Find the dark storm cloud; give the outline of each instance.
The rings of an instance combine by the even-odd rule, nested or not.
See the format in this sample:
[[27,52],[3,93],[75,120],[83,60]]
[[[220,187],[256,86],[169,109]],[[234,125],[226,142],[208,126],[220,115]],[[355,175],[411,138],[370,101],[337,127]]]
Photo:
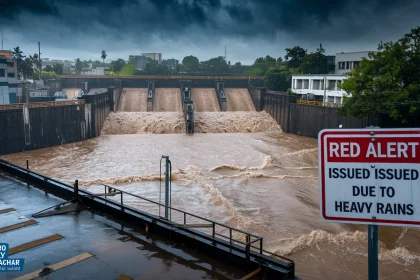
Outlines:
[[[331,25],[338,19],[350,19],[347,26],[353,29],[353,33],[363,33],[363,28],[356,29],[363,24],[353,24],[352,20],[357,21],[357,13],[361,14],[359,20],[363,21],[367,13],[373,18],[382,18],[393,12],[396,8],[418,2],[418,0],[339,0],[268,0],[262,1],[240,0],[136,0],[37,0],[3,0],[0,5],[0,18],[7,19],[17,19],[19,15],[24,13],[42,16],[51,16],[61,21],[57,23],[74,28],[86,28],[82,21],[95,21],[106,27],[112,27],[125,25],[128,19],[132,21],[126,31],[141,28],[150,30],[165,27],[169,30],[182,29],[192,26],[200,26],[213,30],[218,30],[230,35],[251,35],[255,33],[271,33],[275,30],[290,32],[304,32],[319,27]],[[77,13],[73,16],[80,16],[78,20],[69,20],[69,13]],[[115,21],[114,17],[120,14],[122,21]],[[340,28],[348,29],[345,25]],[[17,20],[16,24],[23,23]],[[420,11],[410,11],[414,13]]]
[[41,40],[58,48],[76,49],[80,47],[86,50],[98,48],[98,44],[109,43],[106,49],[122,50],[127,43],[145,49],[165,44],[168,50],[173,42],[183,42],[178,46],[192,44],[204,52],[223,46],[223,41],[236,40],[235,44],[240,45],[257,46],[255,42],[267,44],[279,44],[283,50],[285,45],[301,44],[306,48],[317,47],[320,42],[338,46],[361,45],[356,49],[372,48],[380,41],[394,40],[403,36],[406,32],[420,24],[420,0],[266,0],[262,1],[252,0],[0,0],[0,24],[3,28],[30,42]]

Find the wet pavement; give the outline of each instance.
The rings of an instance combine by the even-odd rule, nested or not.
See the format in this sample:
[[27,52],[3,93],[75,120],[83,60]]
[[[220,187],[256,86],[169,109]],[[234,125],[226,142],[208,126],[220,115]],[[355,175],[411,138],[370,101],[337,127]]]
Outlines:
[[[76,213],[39,218],[34,218],[30,215],[65,201],[52,195],[47,195],[42,191],[10,177],[6,174],[0,173],[0,230],[12,225],[35,219],[35,224],[0,233],[0,243],[8,243],[10,248],[60,233],[63,238],[13,254],[10,258],[25,258],[24,272],[16,272],[0,273],[0,279],[11,279],[28,274],[87,252],[94,256],[42,276],[38,279],[235,279],[240,278],[243,274],[213,260],[211,261],[189,249],[156,238],[141,231],[86,210]],[[16,210],[5,213],[1,213],[2,209],[13,208]]]

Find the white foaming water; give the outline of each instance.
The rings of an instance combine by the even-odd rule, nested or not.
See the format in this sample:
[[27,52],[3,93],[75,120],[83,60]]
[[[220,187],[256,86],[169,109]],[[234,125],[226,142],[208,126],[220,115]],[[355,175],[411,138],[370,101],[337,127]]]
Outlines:
[[[149,133],[156,134],[181,134],[185,133],[185,122],[182,113],[172,112],[119,112],[115,113],[110,113],[104,124],[102,134],[145,134]],[[266,132],[279,131],[280,129],[277,123],[265,112],[195,112],[195,133],[236,133],[259,132]]]

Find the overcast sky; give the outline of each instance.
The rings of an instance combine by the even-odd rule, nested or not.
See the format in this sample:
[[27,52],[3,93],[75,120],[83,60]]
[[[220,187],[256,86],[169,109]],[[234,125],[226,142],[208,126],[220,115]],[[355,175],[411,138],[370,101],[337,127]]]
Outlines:
[[227,46],[227,59],[233,63],[240,61],[244,64],[250,64],[258,57],[269,55],[276,57],[284,56],[286,47],[300,46],[313,52],[321,42],[329,55],[344,51],[376,50],[379,41],[395,41],[420,24],[420,0],[262,0],[101,0],[0,0],[0,25],[3,29],[5,50],[18,46],[27,54],[37,53],[37,42],[41,41],[41,57],[47,57],[51,59],[87,59],[100,60],[101,50],[106,49],[109,59],[123,58],[128,60],[128,55],[144,52],[161,52],[164,59],[175,58],[180,60],[187,55],[195,55],[202,61],[217,56],[223,56],[225,45]]

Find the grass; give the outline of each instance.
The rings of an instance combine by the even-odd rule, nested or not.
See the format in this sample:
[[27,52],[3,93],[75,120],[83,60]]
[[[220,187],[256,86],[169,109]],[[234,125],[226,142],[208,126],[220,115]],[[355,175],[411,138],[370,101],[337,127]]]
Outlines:
[[131,62],[129,63],[124,65],[122,69],[118,73],[118,75],[123,76],[129,76],[133,75],[136,67],[136,62]]

